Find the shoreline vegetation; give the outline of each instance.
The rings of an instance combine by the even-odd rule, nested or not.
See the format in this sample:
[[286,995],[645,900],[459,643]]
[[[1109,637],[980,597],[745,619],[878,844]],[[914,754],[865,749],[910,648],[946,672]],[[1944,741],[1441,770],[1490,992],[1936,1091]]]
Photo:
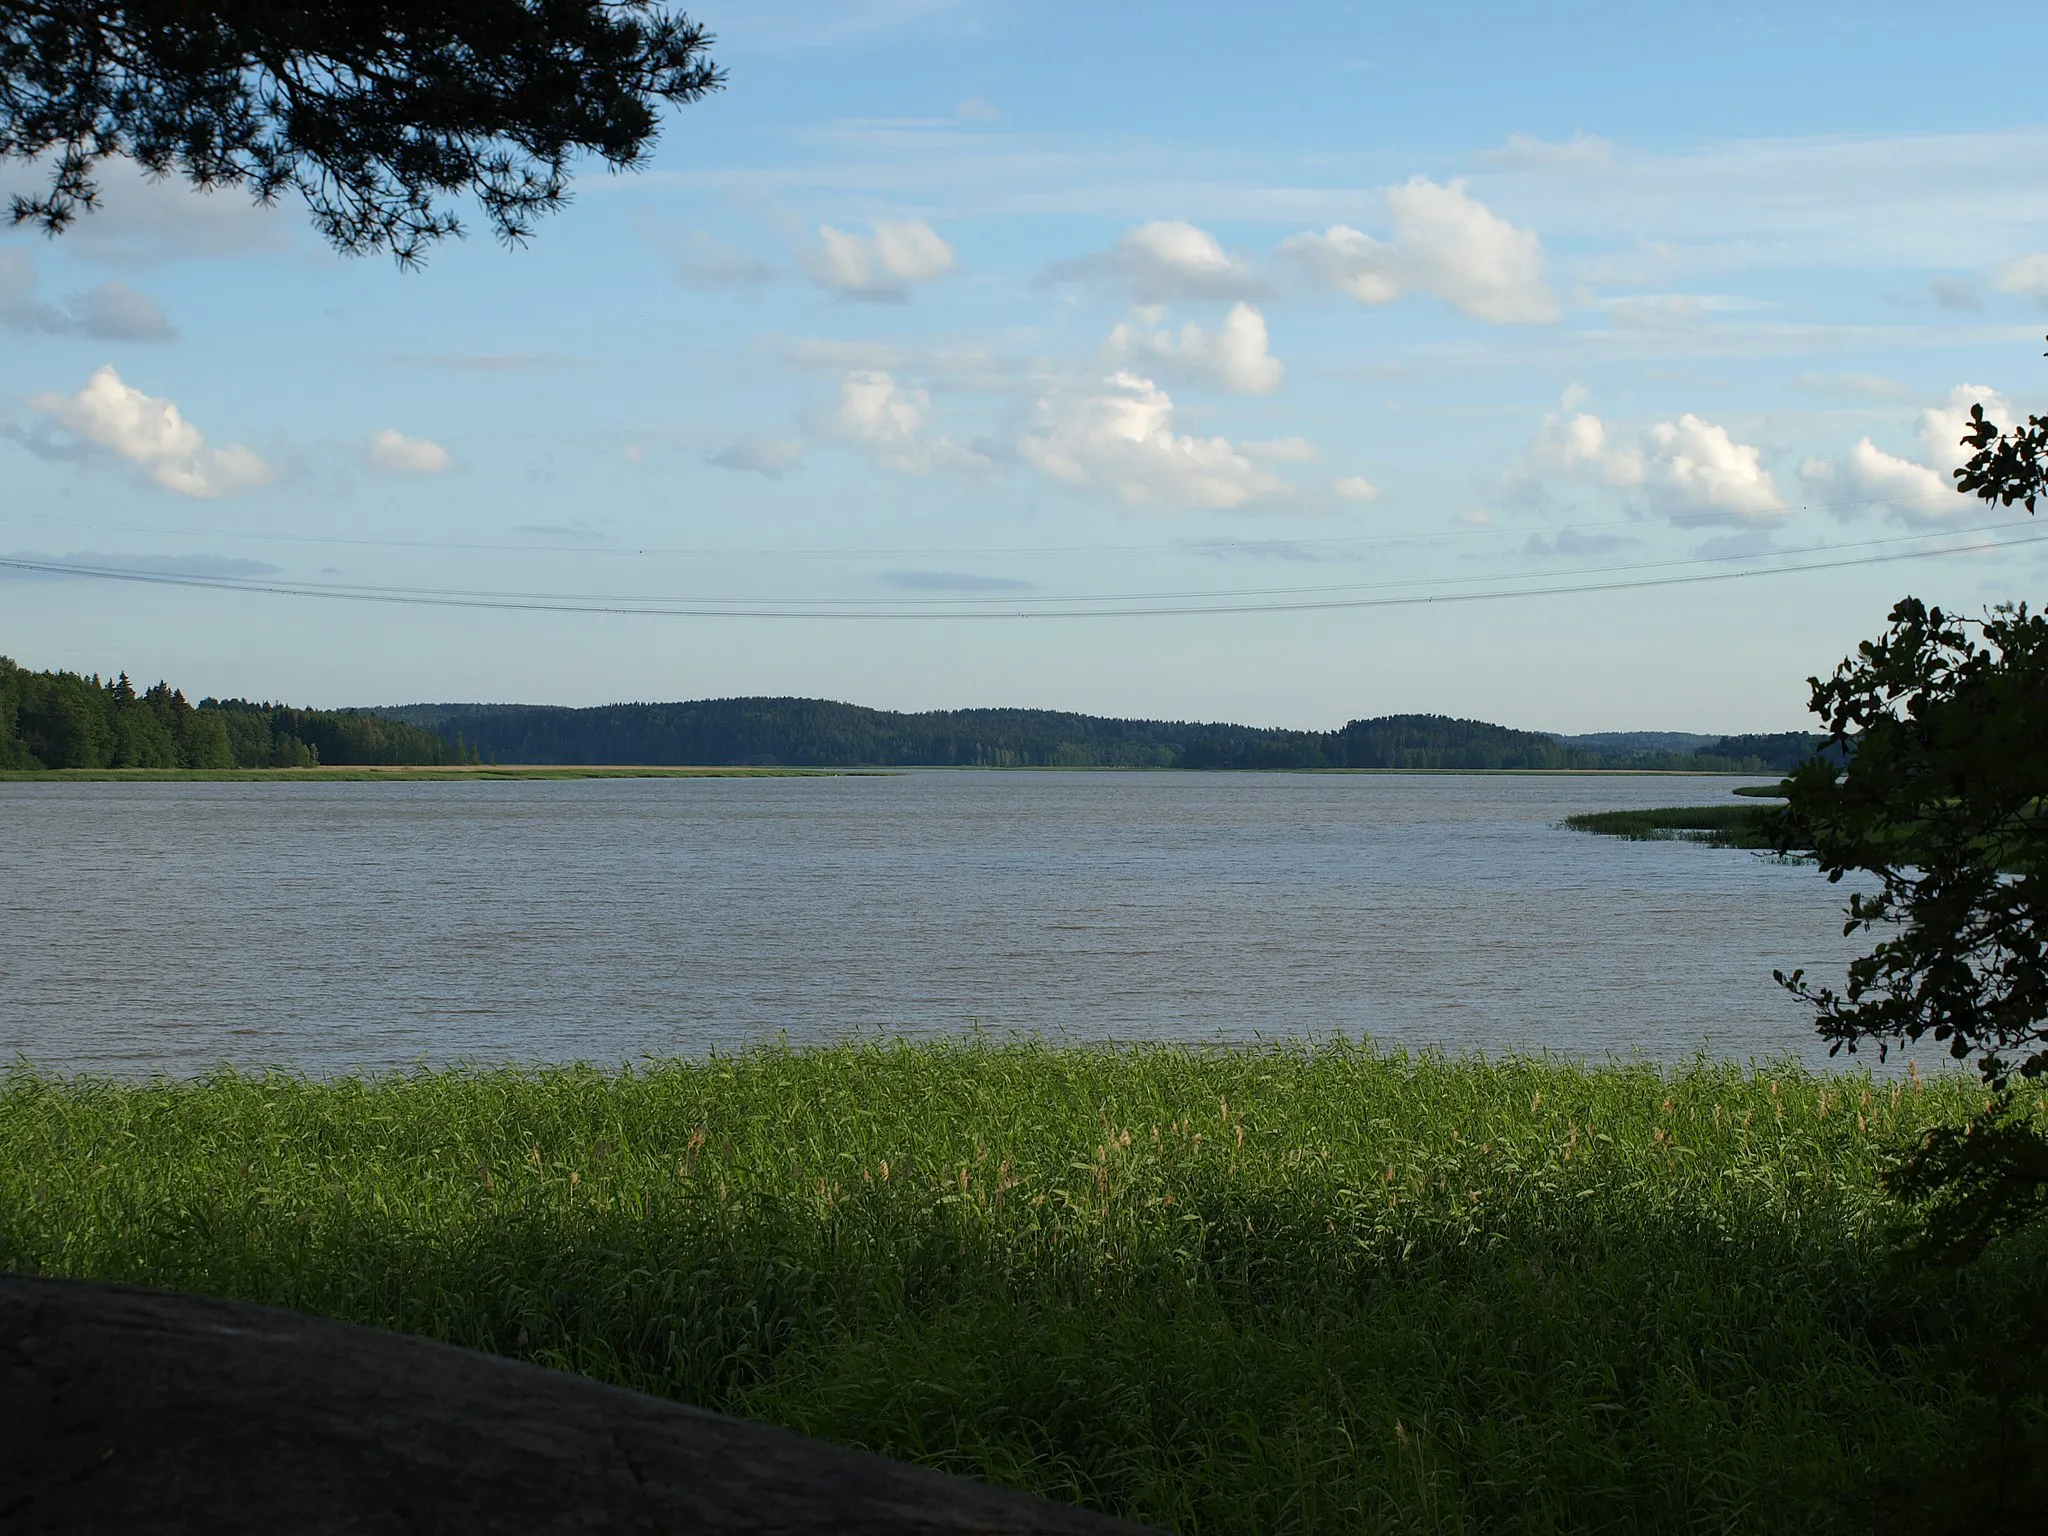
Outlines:
[[651,767],[839,769],[933,767],[1348,771],[1611,771],[1755,774],[1787,772],[1820,741],[1803,733],[1715,738],[1656,732],[1565,737],[1434,715],[1401,715],[1355,720],[1333,732],[1099,717],[1047,710],[977,709],[904,714],[809,698],[748,698],[574,709],[511,705],[415,705],[382,709],[316,710],[241,699],[188,699],[164,681],[139,692],[128,678],[26,670],[0,656],[0,771],[147,769],[204,772],[352,767]]
[[1775,851],[1780,807],[1767,804],[1723,804],[1606,811],[1576,814],[1565,818],[1562,824],[1566,829],[1639,841],[1687,841],[1712,847]]
[[593,765],[589,766],[452,764],[448,765],[355,765],[290,768],[50,768],[0,770],[0,782],[374,782],[679,778],[818,778],[874,776],[883,770],[654,765]]
[[1896,1210],[1877,1179],[1899,1148],[1984,1106],[1974,1082],[1699,1060],[1674,1068],[1388,1054],[1345,1041],[1242,1048],[1050,1046],[969,1041],[792,1049],[628,1068],[423,1069],[370,1079],[222,1073],[189,1082],[0,1075],[0,1269],[141,1284],[270,1303],[496,1351],[1180,1530],[1609,1532],[1846,1530],[1881,1479],[1949,1466],[1977,1404],[1947,1354],[2018,1295],[2001,1266],[2040,1262],[2030,1250],[1957,1274],[1889,1265]]
[[[888,778],[912,771],[1012,773],[1091,773],[1170,772],[1174,769],[1001,767],[978,765],[816,768],[727,765],[572,765],[473,763],[440,765],[321,765],[299,768],[72,768],[0,769],[0,782],[333,782],[514,780],[792,778]],[[1265,770],[1209,770],[1331,776],[1516,777],[1590,778],[1609,777],[1723,778],[1740,776],[1729,770],[1610,768],[1523,769],[1407,768],[1324,768]]]

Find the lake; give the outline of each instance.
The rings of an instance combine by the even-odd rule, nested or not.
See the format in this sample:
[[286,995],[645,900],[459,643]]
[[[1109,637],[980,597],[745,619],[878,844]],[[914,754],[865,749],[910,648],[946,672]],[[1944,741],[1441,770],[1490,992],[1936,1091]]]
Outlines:
[[1773,965],[1836,974],[1861,945],[1840,937],[1842,895],[1813,870],[1738,851],[1592,837],[1556,826],[1580,809],[1726,801],[1735,780],[1702,778],[922,771],[863,777],[372,783],[0,784],[0,1053],[60,1072],[192,1074],[229,1062],[330,1074],[432,1061],[601,1062],[846,1038],[985,1030],[1079,1040],[1359,1036],[1411,1047],[1675,1059],[1695,1053],[1821,1057],[1804,1013],[1771,982]]

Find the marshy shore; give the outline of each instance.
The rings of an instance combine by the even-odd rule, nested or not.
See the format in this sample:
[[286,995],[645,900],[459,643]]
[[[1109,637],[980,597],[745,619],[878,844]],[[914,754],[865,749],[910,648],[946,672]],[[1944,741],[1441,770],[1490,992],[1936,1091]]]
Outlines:
[[59,1079],[21,1067],[0,1081],[0,1269],[135,1283],[275,1304],[504,1353],[1183,1531],[1744,1531],[1825,1529],[1877,1475],[1936,1462],[1972,1405],[1943,1351],[2000,1306],[1997,1271],[1918,1277],[1888,1263],[1895,1211],[1877,1183],[1884,1162],[1928,1125],[1965,1120],[1984,1100],[1974,1084],[1699,1061],[1682,1068],[1392,1056],[1355,1044],[1235,1049],[1053,1047],[972,1042],[786,1050],[624,1069],[428,1070],[361,1080],[225,1073],[196,1081]]

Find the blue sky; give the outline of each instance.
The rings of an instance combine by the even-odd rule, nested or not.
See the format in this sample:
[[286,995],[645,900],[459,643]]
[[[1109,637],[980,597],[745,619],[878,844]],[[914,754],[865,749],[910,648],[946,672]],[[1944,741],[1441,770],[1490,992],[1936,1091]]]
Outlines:
[[[0,650],[27,664],[165,676],[194,691],[338,704],[464,699],[565,702],[792,692],[908,709],[997,703],[1327,728],[1357,716],[1425,709],[1551,729],[1786,729],[1802,723],[1806,675],[1829,668],[1907,591],[1967,609],[2037,594],[2048,530],[1944,490],[1966,404],[2025,411],[2048,403],[2048,130],[2025,89],[1999,89],[1998,45],[1917,8],[1494,7],[1018,5],[1002,0],[761,1],[705,10],[730,89],[672,117],[647,171],[579,178],[576,201],[517,252],[478,238],[438,247],[421,273],[325,253],[300,210],[108,176],[107,207],[61,238],[0,235],[0,556],[225,583],[209,587],[0,572]],[[397,605],[309,595],[322,589],[429,596]]]

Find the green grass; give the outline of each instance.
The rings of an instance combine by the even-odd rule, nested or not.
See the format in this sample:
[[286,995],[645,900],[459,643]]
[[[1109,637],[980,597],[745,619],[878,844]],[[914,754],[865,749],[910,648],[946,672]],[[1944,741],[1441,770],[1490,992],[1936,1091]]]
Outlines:
[[1389,1056],[1358,1046],[1235,1050],[1057,1048],[966,1043],[787,1051],[625,1070],[428,1071],[364,1081],[240,1075],[128,1085],[16,1073],[0,1080],[0,1268],[135,1282],[279,1304],[502,1352],[1191,1532],[1734,1532],[1823,1530],[1870,1472],[1934,1461],[1970,1405],[1932,1353],[1992,1304],[1985,1279],[1886,1279],[1887,1206],[1874,1181],[1888,1148],[1982,1104],[1973,1087],[1699,1063],[1682,1070]]
[[847,776],[852,770],[730,767],[456,765],[441,766],[392,765],[285,768],[213,769],[58,769],[0,770],[0,782],[207,782],[286,781],[347,782],[410,780],[557,780],[603,778],[805,777]]
[[1751,805],[1705,805],[1584,813],[1567,817],[1562,825],[1570,829],[1639,841],[1658,840],[1693,841],[1716,847],[1767,849],[1776,847],[1770,821],[1776,808]]

